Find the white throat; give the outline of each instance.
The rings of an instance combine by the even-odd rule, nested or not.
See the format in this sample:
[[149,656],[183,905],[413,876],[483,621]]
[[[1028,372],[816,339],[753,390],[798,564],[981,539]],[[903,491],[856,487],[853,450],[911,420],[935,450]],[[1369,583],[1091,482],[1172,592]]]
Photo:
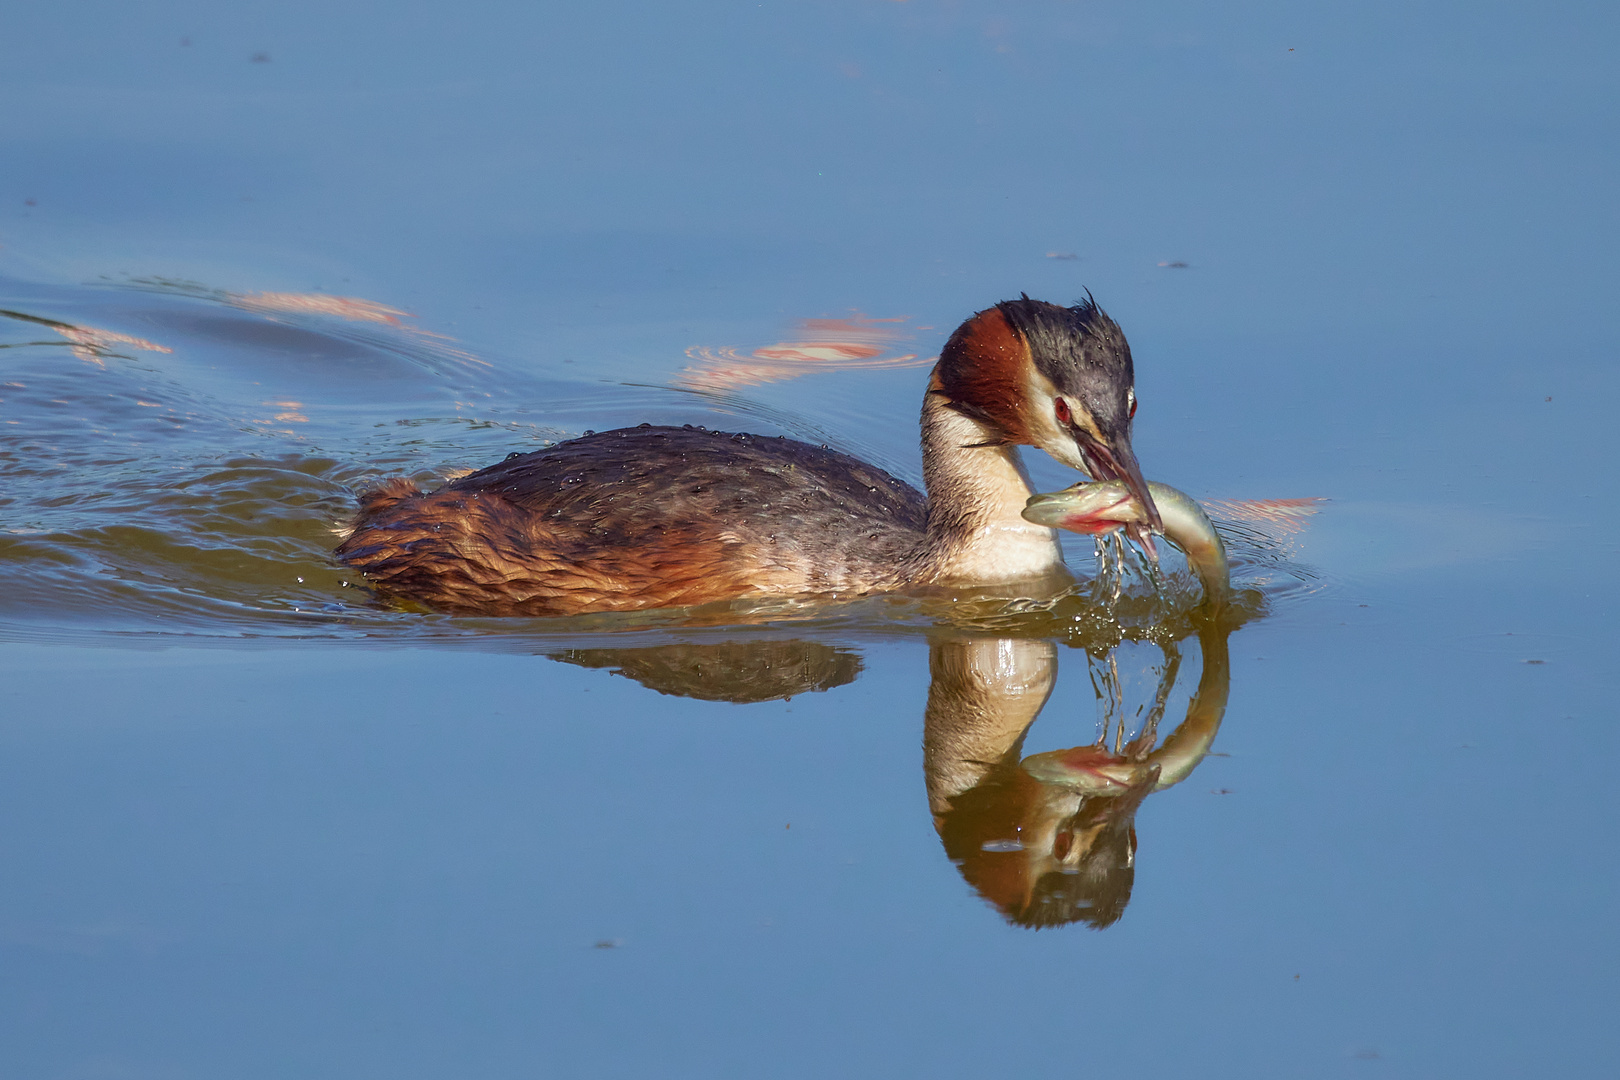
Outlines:
[[997,435],[986,425],[952,409],[940,395],[931,391],[925,398],[922,419],[924,477],[929,496],[928,537],[930,547],[928,578],[939,584],[999,583],[1036,578],[1051,574],[1063,566],[1056,531],[1024,520],[1020,514],[1033,492],[1015,446],[992,445]]

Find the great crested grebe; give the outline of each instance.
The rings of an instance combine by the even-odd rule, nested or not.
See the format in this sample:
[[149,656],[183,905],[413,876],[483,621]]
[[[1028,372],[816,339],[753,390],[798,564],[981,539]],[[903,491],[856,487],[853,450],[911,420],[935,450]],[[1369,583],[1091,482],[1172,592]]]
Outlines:
[[1147,529],[1163,528],[1129,441],[1136,406],[1132,358],[1122,330],[1089,298],[1069,308],[1025,297],[977,312],[952,333],[931,375],[921,415],[923,469],[928,498],[885,472],[847,455],[787,439],[647,425],[592,434],[507,460],[424,493],[407,479],[393,479],[363,496],[353,530],[335,553],[383,591],[452,614],[549,616],[694,605],[731,599],[800,596],[845,597],[933,585],[997,584],[1042,578],[1063,568],[1055,531],[1020,516],[1031,492],[1015,446],[1032,445],[1099,480],[1123,480],[1142,503]]

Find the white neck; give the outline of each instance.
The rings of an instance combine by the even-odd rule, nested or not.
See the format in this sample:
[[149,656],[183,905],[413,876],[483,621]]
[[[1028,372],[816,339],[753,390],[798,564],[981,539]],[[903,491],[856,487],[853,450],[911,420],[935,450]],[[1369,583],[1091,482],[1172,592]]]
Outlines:
[[932,384],[922,410],[922,447],[925,485],[929,494],[927,579],[940,584],[988,584],[1038,578],[1064,566],[1055,531],[1026,521],[1020,514],[1032,492],[1015,446],[983,444],[996,442],[996,434],[986,425],[952,409]]
[[1052,692],[1058,667],[1057,647],[1049,641],[1013,638],[954,638],[938,642],[930,648],[931,679],[924,728],[924,765],[930,803],[938,824],[956,796],[978,784],[996,763],[1011,758],[1028,728],[1032,725]]

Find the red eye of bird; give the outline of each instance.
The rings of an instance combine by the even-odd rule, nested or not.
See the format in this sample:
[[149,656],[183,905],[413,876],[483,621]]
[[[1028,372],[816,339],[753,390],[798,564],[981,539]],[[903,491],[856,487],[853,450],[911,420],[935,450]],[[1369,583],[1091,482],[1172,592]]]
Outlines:
[[1061,423],[1068,424],[1071,419],[1071,414],[1070,409],[1065,399],[1060,397],[1055,399],[1054,409],[1057,420]]
[[1134,419],[1137,409],[1137,399],[1134,390],[1128,391],[1129,417]]

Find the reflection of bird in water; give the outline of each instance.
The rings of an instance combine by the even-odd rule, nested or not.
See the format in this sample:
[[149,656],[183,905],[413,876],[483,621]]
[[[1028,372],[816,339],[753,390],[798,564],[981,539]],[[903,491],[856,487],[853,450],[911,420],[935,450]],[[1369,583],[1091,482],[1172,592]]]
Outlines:
[[[1101,929],[1120,919],[1132,893],[1137,842],[1134,816],[1144,797],[1184,780],[1208,752],[1225,711],[1230,673],[1224,632],[1210,627],[1200,634],[1203,670],[1185,720],[1156,747],[1152,719],[1134,742],[1113,753],[1098,744],[1022,757],[1022,741],[1051,692],[1057,669],[1056,648],[1049,642],[1025,639],[955,639],[936,643],[931,650],[931,683],[925,725],[925,771],[931,808],[945,850],[971,885],[1015,924],[1038,927],[1083,921]],[[1174,679],[1174,660],[1166,670],[1167,681]],[[1170,687],[1160,686],[1160,707]]]
[[548,654],[552,659],[589,668],[605,668],[663,694],[712,701],[746,703],[791,699],[796,695],[824,691],[853,682],[863,668],[860,656],[852,650],[812,641],[757,641],[700,643],[670,643],[656,646],[567,649]]
[[[1245,615],[1220,601],[1230,593],[1220,538],[1195,504],[1174,489],[1151,485],[1162,506],[1167,537],[1187,552],[1208,593],[1196,617],[1204,667],[1184,721],[1160,743],[1159,724],[1181,667],[1178,648],[1164,644],[1166,661],[1155,700],[1134,740],[1109,750],[1106,737],[1092,745],[1023,756],[1023,740],[1053,691],[1058,653],[1053,642],[1031,637],[939,637],[930,649],[931,679],[924,731],[924,767],[930,805],[945,850],[969,883],[1016,924],[1040,927],[1083,921],[1100,928],[1119,920],[1132,894],[1136,848],[1135,814],[1145,796],[1185,780],[1208,753],[1225,711],[1229,673],[1226,635]],[[614,670],[659,692],[709,700],[759,702],[830,689],[856,678],[860,657],[846,649],[814,642],[759,640],[572,649],[549,654],[564,662]],[[1120,495],[1118,482],[1103,482],[1033,498],[1029,506],[1075,530],[1098,534],[1146,516],[1142,504]]]
[[[1179,667],[1179,655],[1167,646],[1164,675],[1152,710],[1135,740],[1110,752],[1105,743],[1022,756],[1022,740],[1050,695],[1056,672],[1056,648],[1048,642],[1016,639],[958,639],[935,644],[930,657],[932,676],[925,726],[925,771],[935,822],[946,851],[970,883],[1013,922],[1036,927],[1083,921],[1101,929],[1119,920],[1131,896],[1136,851],[1135,812],[1147,794],[1180,783],[1207,753],[1223,716],[1228,695],[1229,665],[1222,615],[1231,589],[1222,541],[1199,506],[1177,490],[1153,483],[1149,488],[1161,511],[1166,537],[1184,551],[1206,589],[1200,640],[1203,670],[1184,721],[1158,746],[1156,729]],[[1105,481],[1032,497],[1025,514],[1034,520],[1084,533],[1101,534],[1147,518],[1147,508],[1122,483]]]
[[1069,308],[1023,298],[979,312],[954,332],[934,369],[922,411],[923,472],[929,498],[881,470],[843,454],[790,440],[646,425],[585,436],[536,453],[521,454],[425,494],[401,478],[363,496],[358,521],[336,555],[387,592],[451,612],[509,615],[551,615],[692,605],[736,598],[805,595],[841,597],[926,585],[1033,581],[1061,573],[1062,561],[1054,533],[1019,516],[1031,492],[1014,447],[1031,444],[1100,480],[1122,479],[1143,501],[1147,530],[1160,525],[1130,444],[1134,376],[1129,348],[1119,327],[1090,300]]

